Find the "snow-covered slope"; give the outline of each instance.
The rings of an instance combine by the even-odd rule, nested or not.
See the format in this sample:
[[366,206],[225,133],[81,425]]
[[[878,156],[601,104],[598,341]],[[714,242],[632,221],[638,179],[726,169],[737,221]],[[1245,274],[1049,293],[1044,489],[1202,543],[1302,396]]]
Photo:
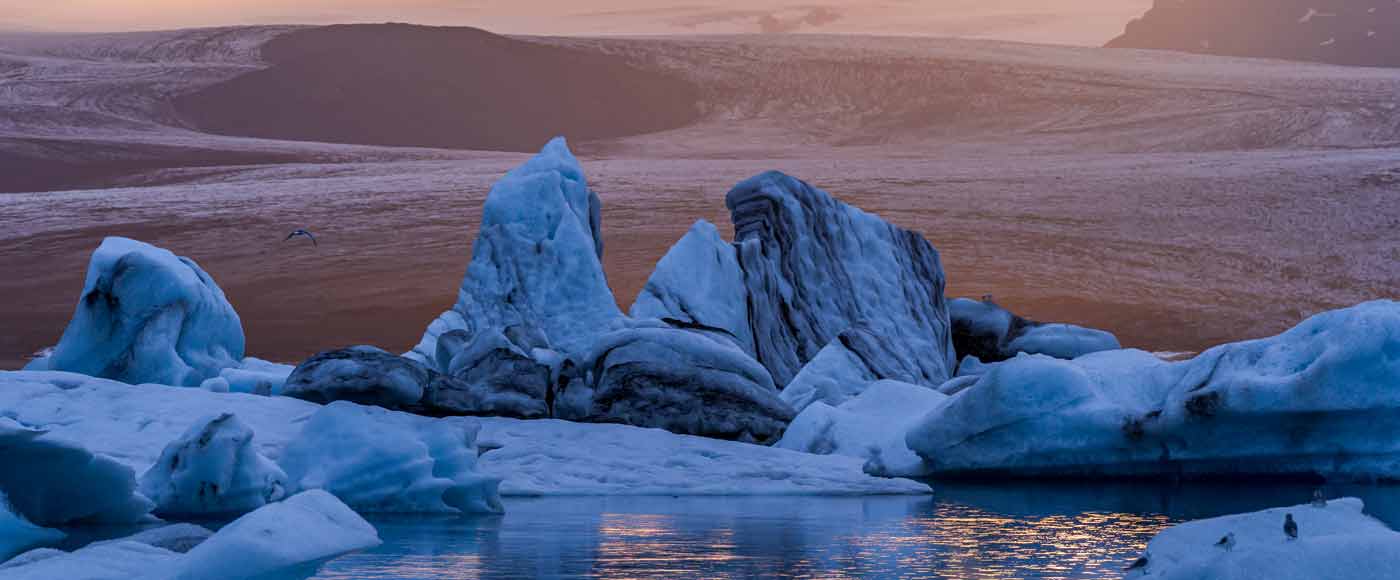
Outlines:
[[1303,60],[1361,66],[1400,66],[1400,37],[1394,33],[1400,26],[1400,3],[1383,0],[1157,0],[1145,15],[1130,22],[1122,35],[1109,42],[1108,47],[1177,50],[1210,54]]

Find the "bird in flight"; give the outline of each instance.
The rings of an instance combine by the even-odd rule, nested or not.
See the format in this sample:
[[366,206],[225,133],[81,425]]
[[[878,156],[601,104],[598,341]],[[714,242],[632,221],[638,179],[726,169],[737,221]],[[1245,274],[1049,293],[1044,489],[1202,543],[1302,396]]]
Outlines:
[[297,229],[289,234],[284,240],[284,242],[299,237],[304,237],[308,238],[312,241],[314,246],[319,246],[314,235],[306,229]]

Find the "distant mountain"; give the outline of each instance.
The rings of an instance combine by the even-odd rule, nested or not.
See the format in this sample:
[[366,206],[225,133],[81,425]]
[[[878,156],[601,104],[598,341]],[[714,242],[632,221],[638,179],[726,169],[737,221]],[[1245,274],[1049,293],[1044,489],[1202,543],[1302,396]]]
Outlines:
[[1208,54],[1312,61],[1344,65],[1400,67],[1400,0],[1156,0],[1154,5],[1144,16],[1129,23],[1124,34],[1108,43],[1107,47],[1177,50]]

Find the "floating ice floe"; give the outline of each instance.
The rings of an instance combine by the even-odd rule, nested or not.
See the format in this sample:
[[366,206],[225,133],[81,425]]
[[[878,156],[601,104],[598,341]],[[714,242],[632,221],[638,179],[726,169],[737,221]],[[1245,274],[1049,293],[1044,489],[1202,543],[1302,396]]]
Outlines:
[[[51,461],[53,468],[38,479],[17,476],[20,486],[1,485],[24,514],[37,523],[117,518],[131,501],[141,502],[139,515],[152,509],[143,496],[129,493],[137,487],[133,473],[146,473],[144,485],[174,513],[243,509],[260,497],[278,497],[279,470],[286,473],[286,493],[322,487],[344,495],[347,502],[369,506],[375,511],[457,511],[489,503],[474,496],[488,487],[471,478],[476,453],[473,418],[436,419],[342,402],[325,407],[296,399],[153,385],[131,385],[67,373],[45,372],[0,372],[0,416],[11,415],[49,431],[42,442],[67,448],[86,442],[84,469],[102,471],[74,484],[97,487],[65,505],[63,513],[32,515],[21,500],[31,493],[57,494],[65,488],[50,486],[34,491],[33,486],[84,472],[66,463]],[[210,498],[209,482],[230,488],[232,496]],[[391,490],[371,501],[363,489],[375,486]],[[199,419],[234,414],[241,425]],[[440,503],[430,505],[423,499],[430,490],[437,490]],[[345,478],[317,479],[326,474],[348,474]],[[198,445],[208,433],[209,445]],[[268,466],[258,456],[277,463]]]
[[932,493],[927,485],[912,480],[875,477],[862,472],[862,459],[835,455],[823,456],[770,447],[672,433],[658,429],[644,429],[622,425],[585,424],[556,420],[525,421],[500,418],[483,418],[479,443],[485,451],[478,466],[483,473],[503,479],[500,489],[503,496],[570,495],[876,495]]
[[873,475],[888,476],[926,476],[924,462],[906,444],[904,434],[937,404],[948,397],[927,387],[892,381],[880,381],[871,384],[858,395],[835,407],[822,402],[814,402],[795,418],[776,447],[823,455],[832,454],[859,458],[865,461],[864,471]]
[[[1379,521],[1364,514],[1360,499],[1349,498],[1329,501],[1323,507],[1304,505],[1190,522],[1167,529],[1150,542],[1145,553],[1126,577],[1171,580],[1251,580],[1265,578],[1272,580],[1349,580],[1393,577],[1400,568],[1400,535]],[[1297,539],[1285,535],[1284,524],[1289,515],[1297,527]]]
[[193,261],[152,245],[124,238],[107,237],[91,258],[84,287],[72,319],[51,356],[34,360],[27,369],[69,371],[136,384],[146,382],[195,387],[205,380],[219,375],[221,369],[240,366],[246,342],[240,320],[217,283]]
[[189,580],[215,578],[226,580],[283,577],[303,577],[321,563],[347,553],[376,546],[381,543],[377,533],[371,525],[333,496],[323,491],[308,491],[280,502],[267,505],[236,520],[184,553],[161,546],[181,547],[178,542],[172,545],[167,534],[141,534],[120,540],[97,543],[70,553],[53,550],[35,550],[0,565],[0,575],[9,580],[122,580],[135,579],[160,580]]
[[960,360],[975,356],[981,363],[994,363],[1011,358],[1021,353],[1040,354],[1063,359],[1073,359],[1090,353],[1120,349],[1121,345],[1114,335],[1105,331],[1060,323],[1042,323],[1024,318],[1004,309],[988,298],[980,301],[963,298],[949,300],[949,314],[952,326],[953,342]]
[[1022,356],[994,366],[974,384],[937,405],[907,436],[908,445],[927,461],[933,473],[948,475],[1233,477],[1285,474],[1364,479],[1400,479],[1400,440],[1376,434],[1400,433],[1400,302],[1378,301],[1320,314],[1275,337],[1218,346],[1188,361],[1172,363],[1138,350],[1100,352],[1068,361],[1040,355]]

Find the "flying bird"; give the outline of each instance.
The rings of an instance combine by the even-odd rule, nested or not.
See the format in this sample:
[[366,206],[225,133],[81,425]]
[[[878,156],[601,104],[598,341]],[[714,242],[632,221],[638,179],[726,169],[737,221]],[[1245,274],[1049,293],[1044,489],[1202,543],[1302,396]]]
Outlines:
[[1236,544],[1236,538],[1234,533],[1230,532],[1221,538],[1215,545],[1215,546],[1223,549],[1228,552],[1233,550]]
[[1284,532],[1290,541],[1298,539],[1298,526],[1291,513],[1286,515],[1286,518],[1283,527]]
[[314,246],[318,246],[315,236],[307,230],[303,229],[297,229],[289,234],[284,240],[284,242],[299,237],[304,237],[308,238],[312,241]]

